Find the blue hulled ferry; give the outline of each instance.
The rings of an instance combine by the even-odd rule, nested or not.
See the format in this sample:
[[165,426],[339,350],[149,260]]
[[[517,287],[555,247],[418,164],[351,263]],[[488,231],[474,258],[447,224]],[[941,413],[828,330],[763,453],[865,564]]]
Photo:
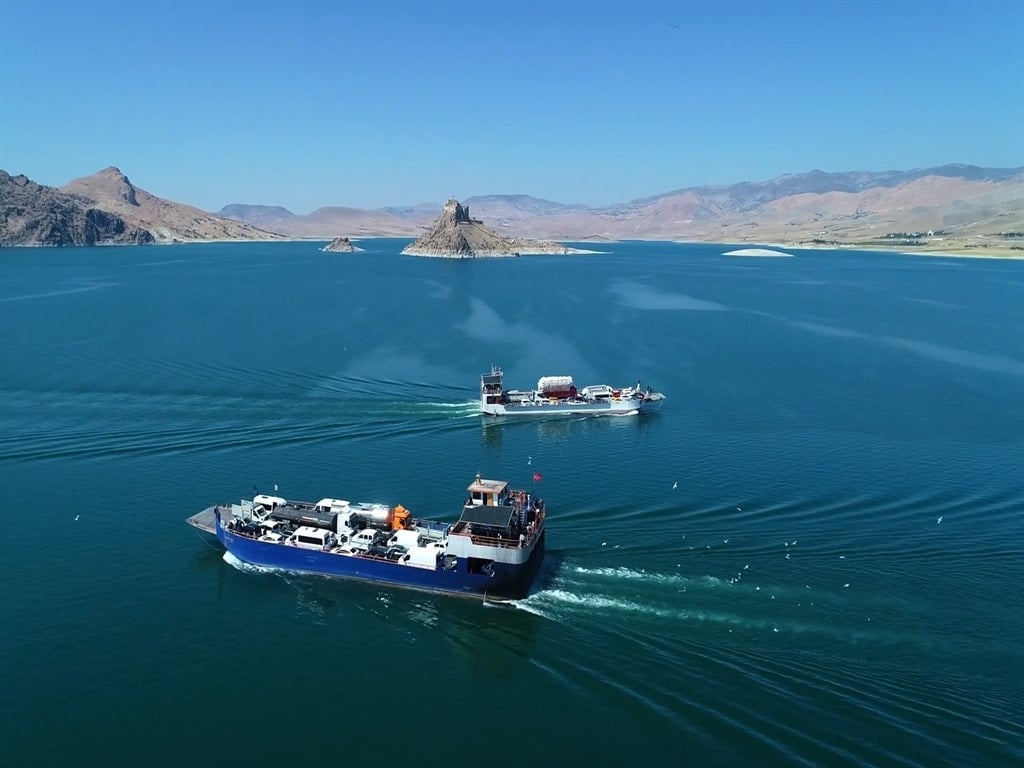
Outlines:
[[252,500],[210,507],[187,519],[191,525],[216,536],[228,552],[247,564],[424,590],[500,599],[514,599],[526,596],[544,558],[546,504],[531,490],[515,490],[504,481],[482,479],[479,474],[470,485],[459,519],[454,522],[420,519],[402,506],[324,498],[315,503],[291,501],[275,496],[256,494]]

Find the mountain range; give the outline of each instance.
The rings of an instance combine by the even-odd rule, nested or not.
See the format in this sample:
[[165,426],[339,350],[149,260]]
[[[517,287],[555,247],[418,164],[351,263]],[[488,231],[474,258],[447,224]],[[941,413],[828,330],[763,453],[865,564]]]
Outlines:
[[[932,231],[932,243],[942,236],[952,243],[1009,239],[1006,234],[1024,232],[1024,168],[1001,169],[962,165],[945,166],[904,171],[826,173],[822,171],[786,175],[767,181],[680,189],[625,203],[596,207],[556,202],[525,195],[494,195],[471,197],[464,201],[486,225],[507,236],[583,241],[588,240],[655,239],[724,242],[759,242],[857,244],[898,240],[909,244]],[[342,233],[352,236],[419,236],[432,222],[441,203],[425,203],[413,206],[376,209],[321,208],[308,215],[298,215],[280,207],[229,205],[218,213],[293,237],[322,237]]]
[[[585,241],[644,239],[738,243],[925,245],[932,248],[1024,249],[1024,168],[985,168],[968,165],[947,165],[906,171],[828,173],[821,171],[785,175],[766,181],[679,189],[619,204],[596,206],[562,203],[521,194],[476,196],[463,200],[486,225],[506,237]],[[215,214],[158,197],[133,185],[119,169],[112,167],[54,189],[0,170],[0,244],[49,244],[53,245],[301,238],[330,240],[336,237],[418,237],[431,226],[443,204],[432,202],[376,209],[324,207],[302,216],[280,206],[231,204]]]

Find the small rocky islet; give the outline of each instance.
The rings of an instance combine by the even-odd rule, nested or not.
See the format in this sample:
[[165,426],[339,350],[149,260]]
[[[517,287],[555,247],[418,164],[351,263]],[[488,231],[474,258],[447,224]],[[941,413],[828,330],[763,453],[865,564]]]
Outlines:
[[469,207],[452,198],[445,203],[442,213],[421,237],[402,250],[402,254],[426,257],[462,259],[477,258],[511,257],[546,254],[562,255],[589,252],[568,247],[558,243],[505,237],[485,226],[481,220],[471,218]]
[[336,252],[345,253],[362,252],[364,249],[358,247],[347,237],[335,237],[328,245],[321,249],[323,252]]

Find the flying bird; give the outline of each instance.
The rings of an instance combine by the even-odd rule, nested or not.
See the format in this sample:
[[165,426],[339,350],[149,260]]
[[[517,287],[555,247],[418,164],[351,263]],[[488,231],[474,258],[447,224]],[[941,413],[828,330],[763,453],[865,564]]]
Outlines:
[[74,521],[79,521],[79,519],[80,515],[76,514]]
[[678,484],[677,482],[674,482],[672,488],[675,489],[677,488]]
[[940,515],[937,520],[937,524],[941,524],[942,520],[943,520],[943,516]]

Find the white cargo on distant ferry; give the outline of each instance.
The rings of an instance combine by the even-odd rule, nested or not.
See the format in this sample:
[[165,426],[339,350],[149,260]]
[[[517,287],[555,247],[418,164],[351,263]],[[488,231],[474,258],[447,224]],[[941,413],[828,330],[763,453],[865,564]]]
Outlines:
[[606,385],[590,385],[578,390],[571,376],[564,375],[540,377],[534,390],[504,389],[501,367],[492,366],[491,372],[481,375],[481,410],[484,415],[502,416],[603,415],[633,415],[652,412],[660,407],[665,396],[649,387],[644,388],[639,381],[633,386],[617,388]]

